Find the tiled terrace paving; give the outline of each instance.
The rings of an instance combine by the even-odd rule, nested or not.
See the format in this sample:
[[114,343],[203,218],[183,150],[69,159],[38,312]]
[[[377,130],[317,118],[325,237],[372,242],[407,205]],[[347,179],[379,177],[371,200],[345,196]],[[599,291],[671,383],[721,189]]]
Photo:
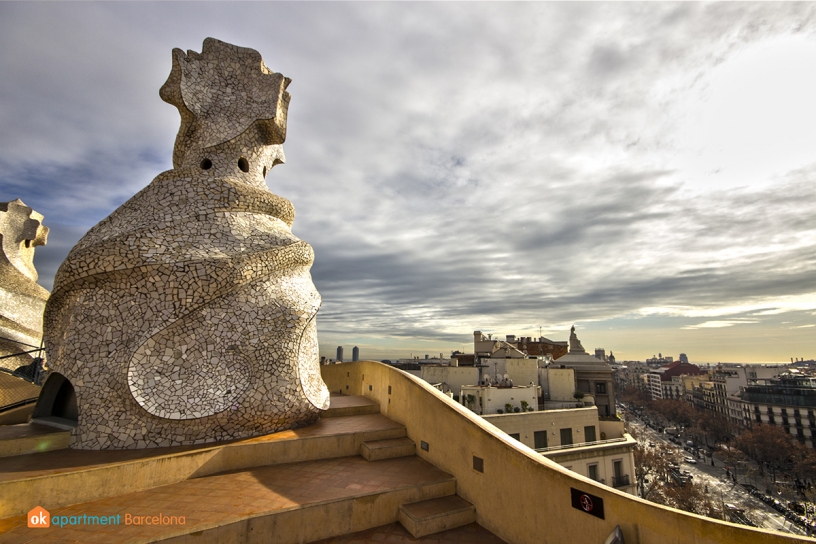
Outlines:
[[93,469],[131,461],[153,459],[189,452],[218,449],[233,446],[239,447],[254,444],[260,444],[330,436],[341,434],[370,432],[400,429],[401,425],[378,413],[354,416],[322,418],[316,423],[307,427],[285,431],[258,437],[227,442],[215,445],[211,443],[198,446],[182,446],[136,450],[89,451],[71,449],[45,452],[35,455],[24,455],[5,458],[0,461],[0,482],[26,477],[28,478],[73,471],[77,469]]
[[[277,465],[270,457],[262,465],[185,479],[168,484],[128,493],[106,493],[104,487],[116,487],[116,481],[100,478],[99,499],[61,507],[50,506],[47,497],[39,502],[52,516],[121,515],[122,524],[110,526],[75,526],[28,529],[25,514],[0,519],[0,543],[89,542],[181,542],[190,539],[200,542],[311,542],[322,538],[358,534],[375,542],[502,542],[476,524],[414,540],[403,528],[393,528],[400,505],[453,494],[457,488],[453,477],[414,455],[371,462],[358,455],[325,458]],[[5,458],[0,463],[0,497],[7,500],[15,485],[49,484],[80,475],[99,479],[99,471],[119,469],[114,478],[123,477],[146,461],[174,464],[196,452],[214,449],[212,445],[137,451],[95,451],[63,450]],[[371,400],[332,397],[339,410],[312,426],[217,446],[239,453],[262,445],[298,446],[305,440],[331,439],[349,433],[357,437],[357,443],[369,437],[393,436],[395,430],[405,428],[378,413],[370,413]],[[185,525],[124,525],[125,516],[154,516],[185,516]],[[357,404],[363,415],[344,415]],[[38,504],[19,505],[27,511]]]
[[[360,457],[343,458],[270,466],[194,479],[145,491],[49,511],[53,515],[67,516],[87,514],[106,515],[174,515],[187,517],[185,526],[107,526],[83,526],[34,530],[27,527],[25,516],[0,521],[3,542],[24,543],[50,542],[54,539],[69,542],[149,542],[157,539],[194,532],[273,513],[319,505],[340,499],[369,496],[376,500],[376,494],[419,486],[440,487],[447,482],[453,482],[452,478],[417,457],[386,460],[372,463]],[[274,535],[268,535],[268,541],[274,541]]]
[[347,535],[322,540],[313,544],[396,544],[420,542],[424,544],[505,544],[505,542],[489,531],[476,523],[472,523],[465,526],[445,531],[418,539],[414,538],[398,523],[391,524]]

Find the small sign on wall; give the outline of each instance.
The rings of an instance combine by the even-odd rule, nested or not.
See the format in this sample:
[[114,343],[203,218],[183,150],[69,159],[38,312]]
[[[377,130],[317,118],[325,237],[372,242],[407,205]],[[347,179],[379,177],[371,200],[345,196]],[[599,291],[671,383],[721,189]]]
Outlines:
[[597,517],[601,519],[605,519],[604,514],[603,498],[572,488],[571,489],[571,499],[572,507]]

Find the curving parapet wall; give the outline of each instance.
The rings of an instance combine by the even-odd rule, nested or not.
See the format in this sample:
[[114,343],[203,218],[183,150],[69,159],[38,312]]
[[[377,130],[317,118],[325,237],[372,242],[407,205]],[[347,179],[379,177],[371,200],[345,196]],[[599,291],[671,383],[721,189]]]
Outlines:
[[[351,395],[364,395],[379,403],[382,413],[406,426],[408,436],[416,442],[418,455],[457,478],[457,494],[475,505],[478,523],[507,541],[516,544],[565,543],[603,543],[617,525],[621,527],[626,544],[700,544],[704,543],[789,544],[811,540],[714,520],[652,503],[605,486],[572,472],[549,460],[510,437],[418,378],[394,368],[374,361],[322,366],[322,377],[331,391]],[[603,499],[605,519],[598,518],[572,507],[571,487]],[[474,469],[474,456],[482,460],[483,473]]]

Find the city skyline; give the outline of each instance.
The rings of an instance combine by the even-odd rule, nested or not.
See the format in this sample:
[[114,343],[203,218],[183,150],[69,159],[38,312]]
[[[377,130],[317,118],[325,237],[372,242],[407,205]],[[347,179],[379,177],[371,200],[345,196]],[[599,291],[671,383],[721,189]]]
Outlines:
[[365,358],[383,359],[399,354],[472,352],[472,331],[566,340],[574,323],[586,350],[602,347],[622,361],[686,352],[691,362],[789,362],[790,358],[816,358],[816,232],[812,209],[816,198],[816,103],[816,5],[791,3],[419,3],[248,3],[244,4],[4,3],[0,3],[0,201],[19,198],[44,216],[51,233],[35,257],[41,284],[50,290],[55,271],[75,242],[89,229],[169,167],[179,115],[157,96],[170,71],[170,48],[198,50],[207,35],[260,51],[270,68],[292,78],[286,157],[266,178],[271,190],[295,204],[295,234],[315,247],[314,281],[324,300],[317,322],[322,355],[333,359],[338,345],[358,346]]

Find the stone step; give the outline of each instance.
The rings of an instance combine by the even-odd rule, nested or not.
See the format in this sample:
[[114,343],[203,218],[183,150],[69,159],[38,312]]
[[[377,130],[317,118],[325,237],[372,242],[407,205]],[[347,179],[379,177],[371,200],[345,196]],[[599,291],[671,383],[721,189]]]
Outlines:
[[457,495],[453,495],[430,499],[418,502],[401,505],[399,515],[399,521],[414,538],[418,538],[450,529],[466,525],[476,521],[476,512],[474,506]]
[[3,458],[0,464],[0,497],[15,497],[14,501],[0,500],[0,519],[25,513],[35,504],[56,508],[153,488],[231,470],[239,470],[262,466],[359,455],[362,442],[405,437],[406,431],[403,425],[378,413],[322,419],[307,427],[224,443],[137,450],[95,451],[69,449]]
[[[27,542],[33,537],[46,542],[126,542],[131,543],[224,542],[296,544],[345,535],[399,521],[400,505],[455,494],[456,482],[453,477],[416,456],[384,460],[373,464],[356,456],[268,466],[207,476],[147,490],[61,508],[54,508],[38,501],[30,504],[29,508],[39,505],[47,509],[51,520],[50,528],[37,529],[36,535],[27,527],[27,515],[0,520],[0,533],[4,542]],[[60,528],[60,519],[81,519],[83,515],[112,516],[118,523],[89,525],[76,522]]]
[[310,544],[369,544],[402,543],[447,544],[510,544],[476,523],[473,523],[424,537],[413,538],[401,524],[397,522],[395,523],[354,533],[337,538],[324,539]]
[[401,438],[387,439],[362,442],[360,453],[367,461],[374,461],[415,455],[416,451],[415,443],[410,438],[405,437]]
[[0,426],[24,424],[28,422],[35,406],[36,400],[33,399],[29,402],[18,405],[13,408],[7,408],[0,411]]
[[7,425],[0,426],[0,458],[10,457],[44,452],[63,449],[69,446],[71,435],[71,431],[58,429],[49,426],[33,423],[29,424]]
[[321,412],[321,417],[326,418],[345,416],[359,415],[375,413],[380,413],[379,404],[371,400],[364,396],[351,396],[332,394],[330,398],[330,409]]

